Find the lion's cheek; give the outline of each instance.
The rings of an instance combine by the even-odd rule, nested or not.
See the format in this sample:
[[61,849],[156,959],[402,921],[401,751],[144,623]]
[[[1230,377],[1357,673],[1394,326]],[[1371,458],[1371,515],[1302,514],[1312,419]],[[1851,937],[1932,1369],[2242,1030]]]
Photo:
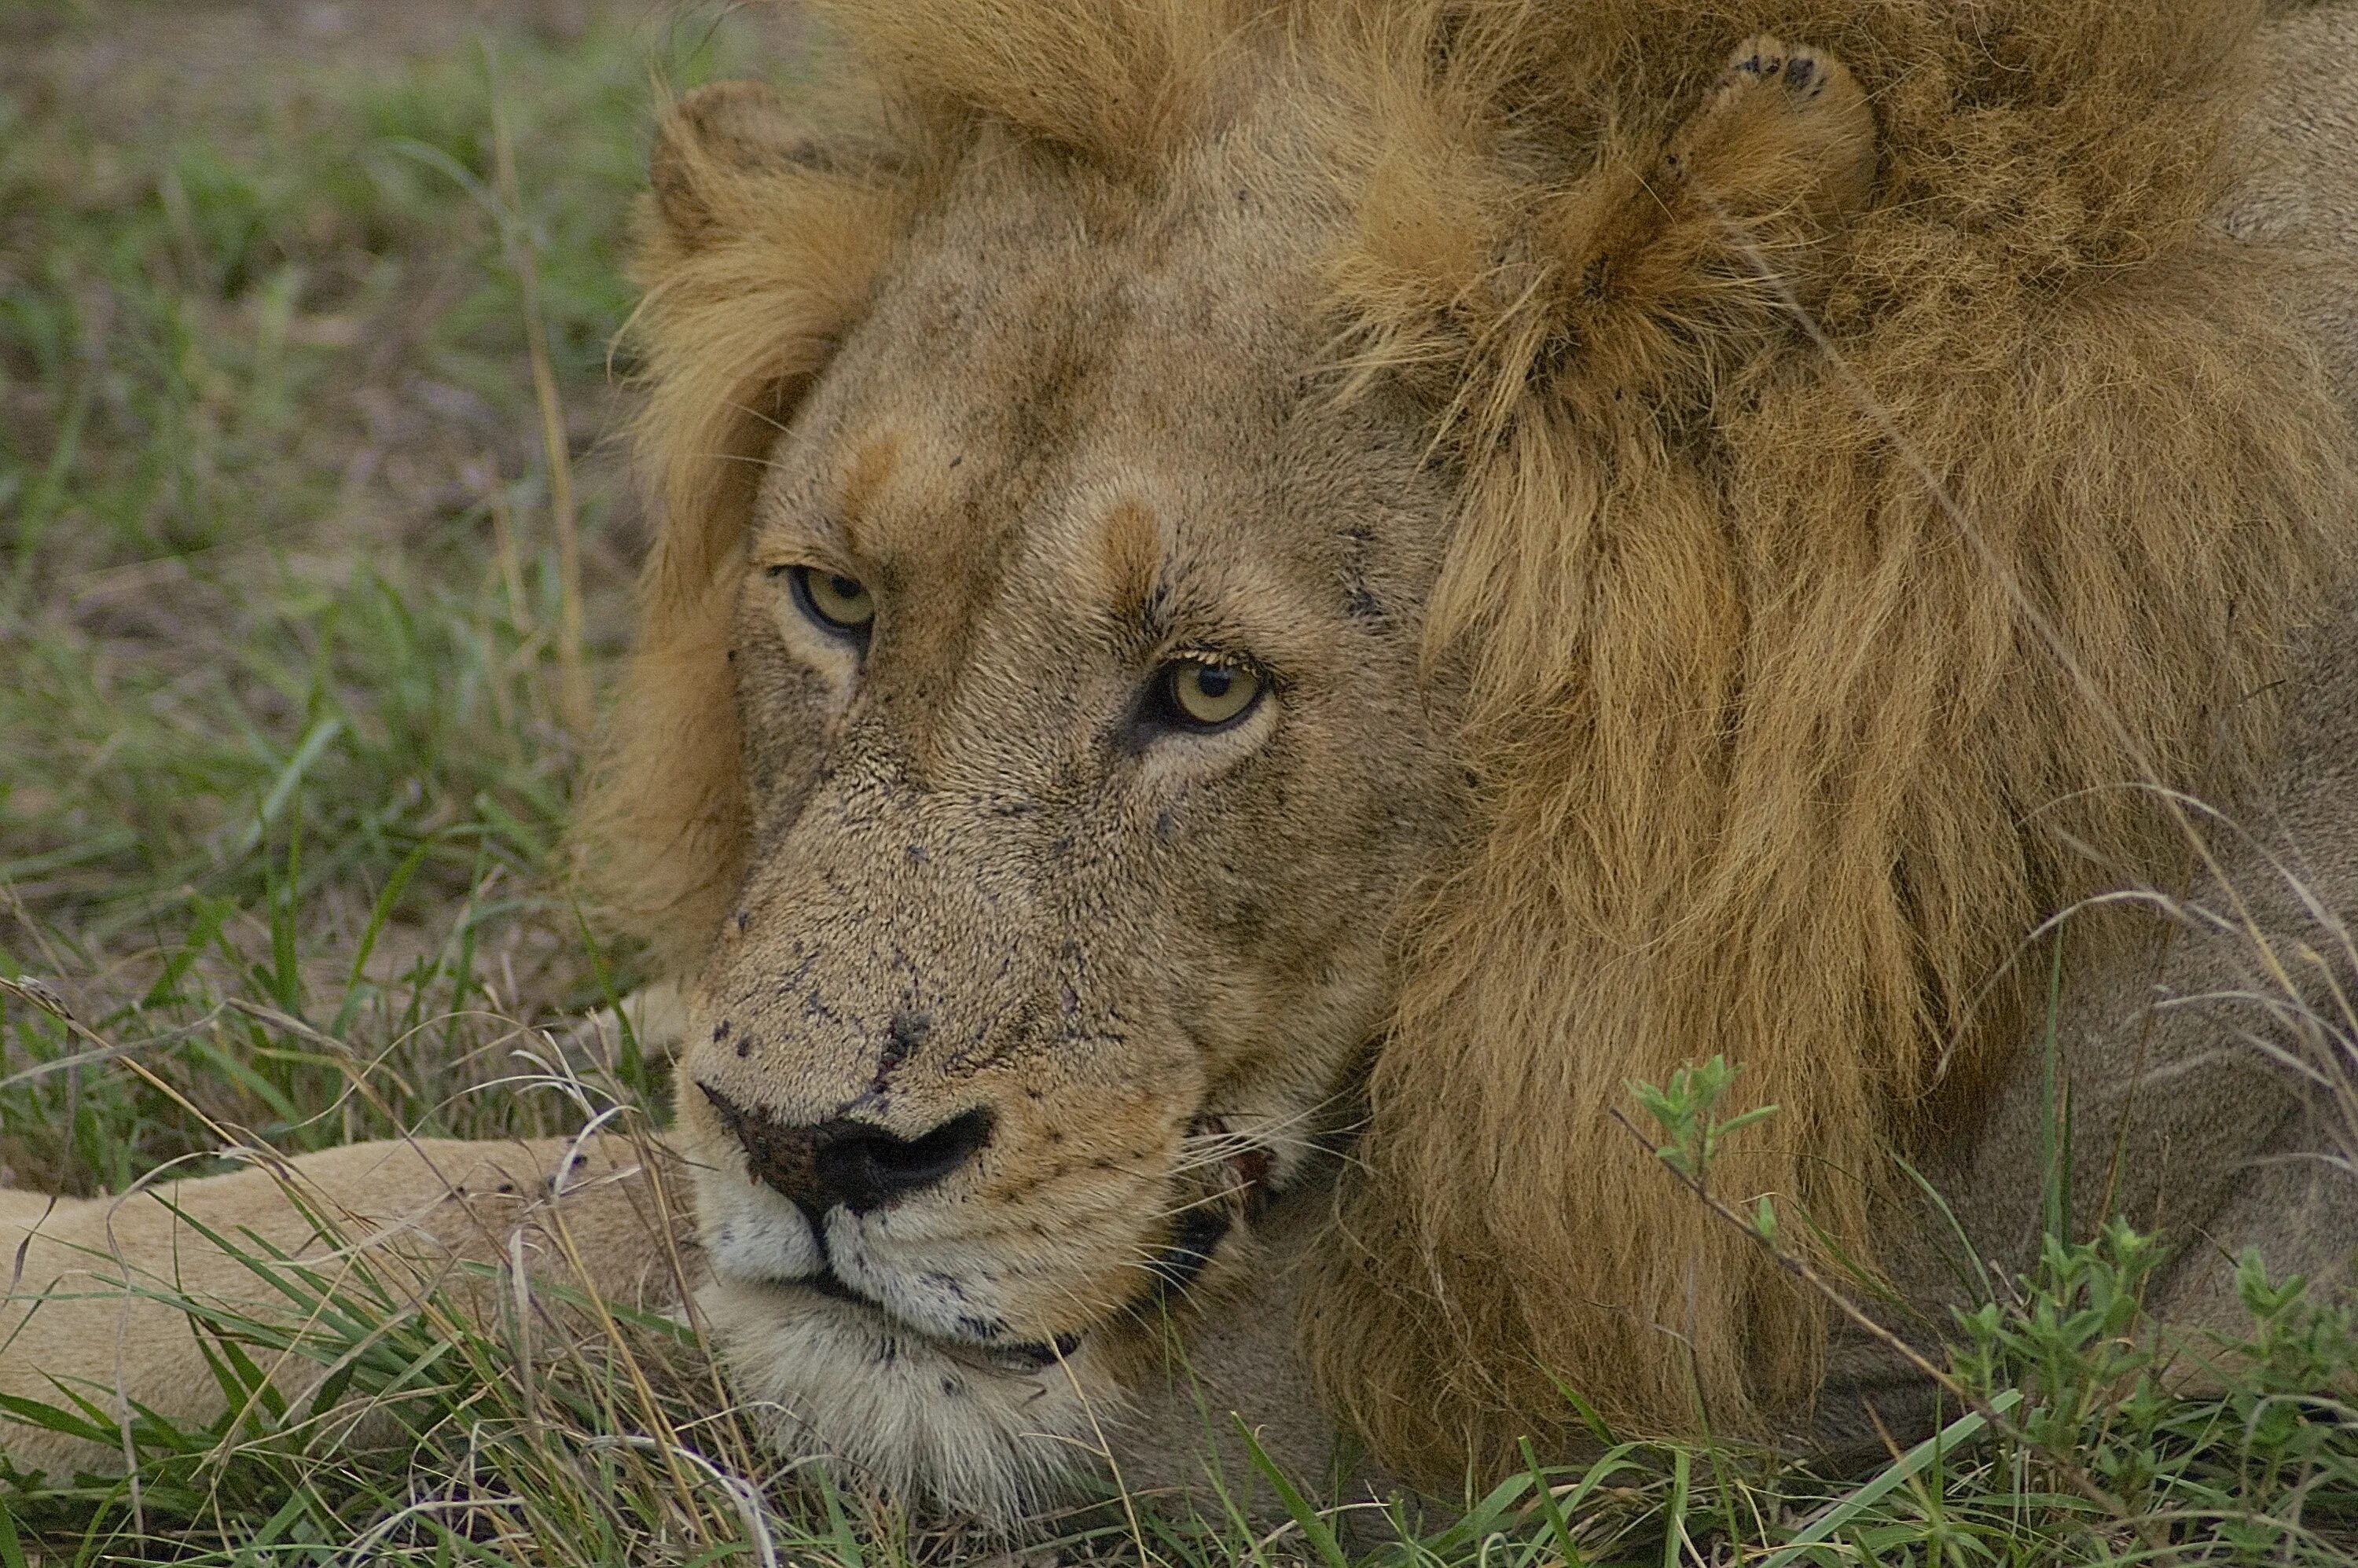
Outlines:
[[1184,1203],[1173,1195],[1172,1156],[1111,1169],[1081,1168],[1041,1185],[1028,1201],[995,1209],[986,1226],[970,1235],[926,1249],[933,1269],[961,1280],[970,1295],[988,1298],[1010,1338],[1047,1341],[1076,1331],[1092,1336],[1111,1318],[1152,1298],[1157,1281],[1152,1264],[1167,1246],[1171,1213]]

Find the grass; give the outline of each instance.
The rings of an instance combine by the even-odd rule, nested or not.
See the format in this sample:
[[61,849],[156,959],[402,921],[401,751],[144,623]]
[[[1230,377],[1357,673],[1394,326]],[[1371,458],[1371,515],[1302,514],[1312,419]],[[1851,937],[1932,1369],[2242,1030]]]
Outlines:
[[[752,19],[722,10],[562,6],[342,8],[344,33],[124,0],[51,1],[0,15],[0,968],[48,989],[0,992],[0,1182],[77,1193],[116,1190],[161,1167],[198,1172],[227,1140],[297,1152],[403,1130],[459,1135],[571,1130],[600,1104],[584,1090],[518,1075],[514,1051],[633,983],[633,956],[599,950],[552,872],[583,738],[573,679],[615,654],[642,525],[609,438],[620,419],[608,349],[632,302],[618,269],[620,230],[643,166],[651,71],[678,84],[790,59]],[[1542,1563],[2348,1562],[2358,1529],[2351,1320],[2252,1273],[2250,1342],[2194,1348],[2240,1368],[2212,1399],[2162,1395],[2158,1342],[2133,1308],[2143,1242],[2112,1232],[2051,1251],[2039,1276],[1952,1331],[1961,1403],[1945,1436],[1848,1483],[1742,1446],[1628,1444],[1600,1426],[1593,1462],[1511,1477],[1449,1522],[1322,1516],[1286,1487],[1290,1521],[1099,1510],[1050,1524],[1034,1561]],[[281,1329],[213,1322],[214,1367],[242,1413],[203,1433],[143,1421],[137,1482],[0,1477],[0,1563],[125,1562],[913,1563],[971,1557],[988,1543],[839,1491],[815,1468],[782,1476],[740,1427],[692,1333],[630,1314],[523,1354],[514,1328],[434,1296],[419,1310],[256,1257],[319,1316],[304,1353],[341,1364],[337,1388],[381,1412],[362,1440],[311,1444],[321,1413],[262,1396],[254,1368]],[[601,1091],[628,1108],[660,1111],[661,1074],[633,1068]],[[1675,1127],[1712,1129],[1691,1082],[1659,1107]],[[96,1042],[119,1056],[65,1067]],[[43,1420],[92,1421],[63,1400]]]
[[[743,40],[686,15],[673,29],[603,22],[569,42],[487,35],[389,70],[305,61],[299,81],[109,122],[40,108],[41,81],[19,75],[0,99],[0,634],[11,676],[1,694],[0,963],[49,976],[102,1031],[152,1037],[192,1026],[233,995],[330,1023],[401,1081],[390,1110],[438,1131],[540,1124],[541,1112],[462,1096],[500,1028],[579,1011],[609,984],[546,874],[578,760],[581,726],[560,701],[567,595],[548,514],[552,474],[579,461],[590,658],[614,652],[639,520],[603,438],[614,419],[605,348],[631,302],[615,264],[619,227],[637,183],[650,66],[685,81],[726,62]],[[114,1187],[210,1136],[157,1089],[119,1075],[76,1085],[59,1076],[0,1098],[0,1161],[20,1183]],[[344,1068],[252,1023],[224,1017],[142,1060],[211,1117],[294,1149],[386,1130],[340,1094]],[[514,251],[529,254],[571,450],[555,470],[536,438]],[[517,146],[522,210],[503,208],[492,172],[495,102]],[[23,1061],[63,1046],[49,1022],[17,1014],[6,1025]],[[111,10],[78,24],[95,34],[124,25]]]

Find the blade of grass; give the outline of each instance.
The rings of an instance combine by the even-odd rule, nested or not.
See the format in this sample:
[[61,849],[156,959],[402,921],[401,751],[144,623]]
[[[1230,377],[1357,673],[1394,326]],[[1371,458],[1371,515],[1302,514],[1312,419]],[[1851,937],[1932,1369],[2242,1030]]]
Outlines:
[[242,859],[260,843],[265,833],[275,824],[304,776],[329,745],[341,734],[345,725],[341,718],[330,714],[314,722],[279,772],[254,815],[241,830],[224,859],[230,862]]
[[359,940],[347,981],[346,993],[326,1033],[341,1037],[348,1028],[362,999],[362,988],[366,966],[400,897],[415,873],[435,849],[437,839],[428,836],[401,862],[373,905],[370,918]]
[[1567,1568],[1579,1568],[1585,1561],[1573,1538],[1571,1530],[1528,1437],[1518,1439],[1520,1453],[1533,1483],[1536,1499]]
[[5,1500],[0,1500],[0,1568],[27,1568],[26,1556],[23,1551],[13,1514]]
[[[1828,1541],[1835,1532],[1864,1515],[1890,1493],[1942,1459],[1950,1452],[1981,1435],[1989,1423],[1982,1412],[1970,1411],[1906,1452],[1875,1477],[1826,1508],[1801,1527],[1783,1547],[1765,1560],[1760,1568],[1788,1568],[1812,1546]],[[2003,1416],[2021,1401],[2019,1390],[2006,1390],[1991,1398],[1990,1408]]]
[[1253,1466],[1272,1487],[1288,1514],[1326,1568],[1348,1568],[1348,1562],[1329,1523],[1307,1500],[1299,1488],[1269,1456],[1240,1415],[1231,1416]]
[[1671,1493],[1665,1507],[1665,1534],[1661,1568],[1679,1568],[1682,1546],[1686,1541],[1685,1524],[1691,1495],[1691,1457],[1687,1450],[1681,1448],[1674,1454]]

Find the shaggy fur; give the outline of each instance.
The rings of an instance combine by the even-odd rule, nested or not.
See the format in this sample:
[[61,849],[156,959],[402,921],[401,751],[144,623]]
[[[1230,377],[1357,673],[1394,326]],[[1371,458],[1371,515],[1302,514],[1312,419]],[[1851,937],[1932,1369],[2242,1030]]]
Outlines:
[[[1780,1111],[1718,1178],[1744,1196],[1768,1192],[1870,1257],[1884,1149],[1920,1114],[1960,1115],[2022,1028],[2031,970],[2007,962],[2040,917],[2124,879],[2170,881],[2185,839],[2136,780],[2223,798],[2272,730],[2285,634],[2313,612],[2347,477],[2314,373],[2248,256],[2203,233],[2246,6],[1989,5],[1964,29],[1951,5],[1822,5],[1787,22],[1844,56],[1872,94],[1885,162],[1872,202],[1814,244],[1776,171],[1730,170],[1731,212],[1660,205],[1639,245],[1677,247],[1682,264],[1658,286],[1616,256],[1538,249],[1556,215],[1616,202],[1660,131],[1622,85],[1659,78],[1756,10],[1660,5],[1552,8],[1477,51],[1494,103],[1531,81],[1592,110],[1573,154],[1484,208],[1394,158],[1376,211],[1413,203],[1434,232],[1477,233],[1476,256],[1532,245],[1553,270],[1499,309],[1483,275],[1421,249],[1395,256],[1373,222],[1349,277],[1380,359],[1453,360],[1476,384],[1457,440],[1468,478],[1458,551],[1436,594],[1433,635],[1478,648],[1471,738],[1490,814],[1481,852],[1434,897],[1417,933],[1397,1031],[1374,1074],[1375,1115],[1314,1331],[1329,1388],[1385,1451],[1432,1464],[1502,1446],[1562,1407],[1545,1368],[1640,1430],[1755,1422],[1814,1388],[1822,1331],[1815,1304],[1640,1161],[1608,1114],[1627,1082],[1722,1052],[1745,1065],[1744,1097]],[[1830,353],[1798,340],[1766,269],[1813,301]],[[1401,1311],[1401,1281],[1428,1281],[1421,1312]]]
[[[2008,963],[2027,929],[2095,888],[2175,874],[2185,837],[2133,782],[2230,794],[2272,730],[2285,637],[2309,611],[2335,549],[2321,524],[2348,472],[2321,390],[2263,260],[2207,232],[2255,5],[1918,2],[1242,5],[842,0],[827,6],[902,105],[899,182],[792,164],[701,182],[745,216],[705,251],[656,233],[643,261],[654,396],[645,429],[671,520],[654,574],[640,673],[601,818],[625,887],[674,907],[660,927],[672,952],[696,951],[734,870],[735,744],[709,581],[750,493],[742,464],[846,319],[915,189],[989,118],[1147,183],[1231,115],[1243,81],[1274,69],[1299,81],[1305,125],[1357,225],[1330,263],[1338,360],[1353,388],[1384,378],[1430,399],[1435,460],[1456,477],[1462,517],[1430,618],[1431,651],[1474,672],[1466,748],[1481,792],[1479,839],[1408,929],[1399,1020],[1370,1078],[1372,1114],[1308,1324],[1329,1397],[1390,1458],[1441,1469],[1562,1421],[1552,1372],[1638,1430],[1759,1425],[1810,1394],[1823,1336],[1817,1308],[1650,1169],[1609,1115],[1626,1082],[1722,1051],[1745,1065],[1744,1096],[1780,1108],[1720,1179],[1782,1200],[1867,1257],[1890,1145],[1924,1115],[1960,1115],[2020,1031],[2026,976]],[[1680,127],[1735,40],[1766,26],[1845,59],[1871,99],[1879,157],[1871,178],[1790,138]]]

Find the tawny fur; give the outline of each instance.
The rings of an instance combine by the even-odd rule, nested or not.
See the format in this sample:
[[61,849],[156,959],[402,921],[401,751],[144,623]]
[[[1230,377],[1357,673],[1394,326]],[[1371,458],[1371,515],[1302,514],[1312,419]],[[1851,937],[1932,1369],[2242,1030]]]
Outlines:
[[[1548,1368],[1637,1430],[1757,1424],[1807,1395],[1823,1338],[1818,1308],[1630,1152],[1622,1085],[1722,1051],[1745,1065],[1744,1098],[1781,1108],[1721,1174],[1732,1192],[1774,1194],[1868,1257],[1887,1147],[1931,1107],[1963,1104],[2020,1030],[2026,974],[2007,960],[2039,919],[2096,888],[2172,875],[2184,838],[2133,782],[2230,794],[2275,722],[2269,689],[2338,548],[2322,526],[2348,474],[2336,423],[2264,257],[2209,234],[2255,5],[1994,5],[1969,27],[1939,4],[1087,5],[845,2],[824,6],[876,64],[920,135],[906,158],[953,157],[979,117],[1011,123],[1143,182],[1225,122],[1242,59],[1283,57],[1357,232],[1331,257],[1336,340],[1353,384],[1392,376],[1432,395],[1437,456],[1459,475],[1462,521],[1432,607],[1431,644],[1475,672],[1465,739],[1482,796],[1480,841],[1414,919],[1396,1029],[1372,1076],[1373,1116],[1308,1325],[1329,1394],[1389,1457],[1441,1467],[1563,1421]],[[713,197],[760,213],[723,254],[685,256],[658,237],[643,264],[656,402],[646,426],[670,510],[641,656],[663,729],[624,737],[606,816],[637,897],[691,874],[725,888],[735,749],[703,582],[748,484],[741,464],[808,359],[838,324],[900,211],[888,189],[807,174],[707,170]],[[1869,158],[1777,104],[1696,117],[1732,43],[1766,27],[1845,60],[1872,107]],[[680,947],[713,904],[680,891]]]
[[[1664,203],[1645,243],[1687,253],[1654,293],[1568,271],[1514,301],[1547,321],[1521,331],[1485,319],[1479,275],[1419,280],[1450,308],[1365,320],[1376,354],[1424,362],[1462,336],[1466,371],[1512,393],[1466,395],[1467,503],[1431,634],[1477,649],[1470,737],[1490,812],[1482,851],[1436,894],[1415,935],[1397,1033],[1375,1070],[1375,1114],[1314,1329],[1328,1387],[1385,1451],[1435,1465],[1468,1450],[1498,1462],[1517,1432],[1563,1422],[1550,1370],[1639,1431],[1751,1424],[1807,1397],[1820,1366],[1821,1307],[1630,1152],[1624,1085],[1721,1052],[1745,1066],[1742,1100],[1780,1109],[1717,1178],[1737,1197],[1770,1193],[1871,1258],[1886,1151],[1928,1108],[1962,1106],[2019,1037],[2036,968],[2007,962],[2040,917],[2122,880],[2169,881],[2185,838],[2135,780],[2225,799],[2272,733],[2285,635],[2313,614],[2350,479],[2317,376],[2251,256],[2204,233],[2248,7],[2001,6],[1970,37],[1947,7],[1815,7],[1798,27],[1846,59],[1873,98],[1884,165],[1873,200],[1815,243],[1730,150],[1725,216]],[[1545,175],[1445,225],[1508,253],[1563,179],[1566,206],[1647,165],[1657,62],[1703,57],[1700,38],[1758,11],[1582,6],[1561,33],[1518,16],[1490,70],[1594,105],[1593,171]],[[1829,352],[1804,342],[1751,262],[1810,301]]]

